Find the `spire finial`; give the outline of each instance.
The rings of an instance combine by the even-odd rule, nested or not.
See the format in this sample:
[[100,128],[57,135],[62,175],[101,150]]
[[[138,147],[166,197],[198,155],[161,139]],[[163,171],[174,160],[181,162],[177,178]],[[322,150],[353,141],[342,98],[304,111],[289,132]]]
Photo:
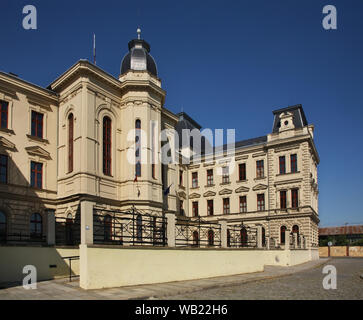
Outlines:
[[138,26],[137,31],[139,41],[141,37],[141,30]]

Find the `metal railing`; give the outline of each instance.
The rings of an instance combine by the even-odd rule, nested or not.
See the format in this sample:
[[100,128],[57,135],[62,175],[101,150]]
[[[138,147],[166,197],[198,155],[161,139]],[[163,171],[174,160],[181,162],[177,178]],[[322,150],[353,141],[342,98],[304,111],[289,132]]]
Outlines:
[[204,221],[200,218],[195,219],[177,219],[175,227],[175,242],[176,246],[203,247],[221,247],[221,228],[220,224],[206,221]]
[[167,221],[166,217],[142,213],[142,214],[135,211],[127,212],[108,210],[98,210],[94,210],[93,221],[93,235],[95,244],[128,245],[140,245],[163,246],[167,246],[167,237],[166,235]]
[[72,246],[80,244],[80,235],[81,231],[80,224],[80,218],[75,218],[55,217],[55,233],[56,245],[70,245]]
[[257,246],[257,228],[250,227],[246,225],[241,224],[239,225],[228,225],[227,228],[227,247],[246,248],[256,248]]
[[35,225],[28,221],[18,221],[20,222],[9,221],[6,227],[0,234],[0,244],[23,245],[46,245],[46,236],[44,233],[44,226],[42,221]]
[[72,274],[72,261],[77,260],[81,259],[80,258],[80,256],[69,256],[67,257],[62,257],[63,261],[64,260],[68,259],[69,263],[69,282],[73,281],[72,280],[72,278],[79,277],[79,275],[76,275]]

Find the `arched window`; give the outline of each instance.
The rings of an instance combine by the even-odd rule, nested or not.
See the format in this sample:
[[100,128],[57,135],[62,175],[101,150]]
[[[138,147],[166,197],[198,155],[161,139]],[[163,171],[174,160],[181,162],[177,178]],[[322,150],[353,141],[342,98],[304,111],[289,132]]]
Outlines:
[[137,233],[136,238],[137,236],[137,241],[142,241],[143,233],[142,226],[143,222],[142,224],[142,218],[141,214],[138,214],[136,220],[136,229]]
[[135,169],[135,176],[137,177],[141,177],[141,122],[138,118],[135,122],[135,164],[136,162]]
[[246,247],[248,243],[248,236],[247,229],[244,227],[243,226],[240,232],[241,240],[241,245],[242,247]]
[[106,215],[104,218],[104,240],[107,241],[113,240],[112,239],[112,217],[110,215]]
[[199,246],[199,236],[198,231],[194,231],[193,234],[193,246]]
[[209,246],[213,246],[214,244],[214,231],[210,229],[208,232],[208,244]]
[[111,175],[111,119],[107,116],[103,118],[103,173],[106,175]]
[[5,241],[6,241],[7,222],[7,221],[5,212],[0,211],[0,242]]
[[281,244],[285,244],[285,238],[286,226],[281,226],[280,230],[280,234]]
[[292,233],[296,233],[297,235],[297,242],[299,245],[300,241],[299,232],[299,227],[298,225],[294,225],[292,228]]
[[73,152],[74,134],[74,117],[72,113],[68,116],[68,172],[72,172],[73,170]]
[[266,228],[262,227],[262,246],[266,246],[266,242],[265,229]]
[[227,229],[227,247],[231,247],[231,238],[230,231],[231,230]]
[[73,244],[73,235],[72,231],[73,227],[73,218],[71,213],[70,213],[67,215],[65,228],[66,230],[66,244],[70,245]]
[[33,239],[38,240],[42,239],[42,229],[43,231],[42,224],[42,217],[39,213],[35,213],[31,215],[30,222],[30,238]]

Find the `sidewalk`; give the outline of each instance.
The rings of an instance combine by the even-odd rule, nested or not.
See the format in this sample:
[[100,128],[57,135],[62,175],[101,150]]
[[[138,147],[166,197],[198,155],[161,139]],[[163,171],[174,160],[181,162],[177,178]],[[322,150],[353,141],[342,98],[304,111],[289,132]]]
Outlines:
[[66,279],[62,279],[40,282],[36,290],[26,290],[21,286],[10,287],[5,289],[0,289],[0,300],[13,300],[11,299],[22,300],[26,299],[35,300],[51,299],[62,300],[71,300],[130,299],[141,299],[139,300],[165,298],[176,295],[200,291],[206,289],[225,287],[250,282],[287,276],[299,272],[310,269],[319,267],[329,261],[328,257],[321,259],[290,267],[266,266],[264,272],[253,273],[213,278],[154,284],[105,289],[91,290],[84,290],[79,287],[79,282],[75,278],[71,283]]

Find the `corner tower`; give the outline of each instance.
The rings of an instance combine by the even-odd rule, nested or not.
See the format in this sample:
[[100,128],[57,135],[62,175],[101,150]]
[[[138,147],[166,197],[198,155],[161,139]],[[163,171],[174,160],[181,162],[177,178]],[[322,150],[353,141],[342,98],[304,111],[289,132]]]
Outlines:
[[149,210],[161,211],[163,206],[162,173],[160,161],[160,147],[161,115],[166,93],[161,87],[161,82],[157,75],[157,69],[155,61],[150,54],[150,46],[145,40],[141,39],[141,30],[137,29],[138,38],[131,40],[128,44],[129,51],[122,60],[119,79],[121,83],[122,92],[121,105],[121,121],[122,133],[124,137],[121,157],[126,163],[122,166],[123,185],[121,189],[121,201],[126,207],[134,205],[138,208]]

